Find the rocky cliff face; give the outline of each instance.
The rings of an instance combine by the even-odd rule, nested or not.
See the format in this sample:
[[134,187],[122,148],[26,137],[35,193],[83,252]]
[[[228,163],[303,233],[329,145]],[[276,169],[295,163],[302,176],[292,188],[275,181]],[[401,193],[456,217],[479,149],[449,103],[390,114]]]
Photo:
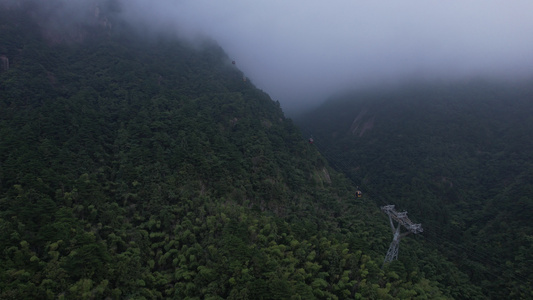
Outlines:
[[77,43],[85,41],[92,36],[101,35],[109,35],[112,28],[112,24],[106,11],[101,6],[99,2],[95,1],[89,1],[85,5],[76,6],[60,1],[55,1],[61,5],[52,8],[48,7],[43,15],[37,15],[37,21],[43,31],[43,36],[50,42],[54,44],[63,43]]
[[78,42],[82,42],[93,36],[109,35],[112,27],[111,16],[119,11],[118,4],[110,5],[117,1],[105,0],[88,0],[80,1],[58,0],[39,1],[35,0],[4,0],[0,4],[0,8],[11,14],[22,11],[24,18],[36,24],[41,31],[42,35],[49,43],[54,44]]
[[352,134],[361,137],[366,131],[371,130],[374,126],[375,116],[369,117],[365,116],[367,115],[367,110],[362,110],[354,120],[351,125],[350,130]]
[[1,55],[0,58],[0,72],[7,71],[9,68],[9,59],[5,55]]

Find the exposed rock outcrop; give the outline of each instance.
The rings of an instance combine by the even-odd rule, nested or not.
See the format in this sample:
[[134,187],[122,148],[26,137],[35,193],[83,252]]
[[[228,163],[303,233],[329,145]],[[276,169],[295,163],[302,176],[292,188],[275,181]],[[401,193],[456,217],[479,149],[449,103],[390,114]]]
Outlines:
[[33,6],[27,12],[41,29],[43,37],[51,44],[65,44],[85,42],[92,37],[111,34],[112,24],[110,20],[110,12],[100,6],[101,2],[94,0],[89,0],[78,3],[72,3],[68,1],[51,0],[48,4],[37,4]]
[[365,118],[366,113],[367,115],[367,110],[363,110],[354,120],[351,125],[350,130],[353,135],[357,135],[360,137],[367,131],[372,129],[374,125],[375,117],[376,116]]
[[4,55],[0,55],[0,72],[1,72],[9,70],[9,58]]

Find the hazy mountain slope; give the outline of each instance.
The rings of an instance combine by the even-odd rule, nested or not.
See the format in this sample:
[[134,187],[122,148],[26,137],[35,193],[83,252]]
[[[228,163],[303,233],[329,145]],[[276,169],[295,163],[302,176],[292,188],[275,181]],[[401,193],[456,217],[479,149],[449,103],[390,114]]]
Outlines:
[[494,299],[530,297],[533,293],[528,283],[533,280],[531,253],[533,228],[529,221],[533,205],[531,193],[533,150],[533,91],[531,82],[507,83],[478,80],[465,83],[445,84],[414,84],[400,88],[360,91],[330,100],[314,111],[300,118],[297,123],[314,137],[317,145],[333,164],[363,186],[379,204],[392,203],[407,209],[411,218],[424,224],[424,234],[430,246],[438,247],[462,269]]
[[244,78],[219,47],[210,42],[192,46],[163,36],[143,38],[114,22],[113,18],[73,27],[66,31],[50,31],[39,18],[38,2],[20,1],[24,5],[0,6],[0,54],[9,59],[9,67],[0,73],[0,227],[0,299],[103,299],[207,298],[211,299],[364,298],[444,297],[471,288],[465,280],[453,287],[425,278],[413,257],[407,270],[399,263],[395,269],[380,270],[379,266],[390,237],[384,216],[369,202],[355,203],[353,197],[354,188],[339,174],[331,171],[318,152],[304,141],[296,127],[284,117],[279,105]]

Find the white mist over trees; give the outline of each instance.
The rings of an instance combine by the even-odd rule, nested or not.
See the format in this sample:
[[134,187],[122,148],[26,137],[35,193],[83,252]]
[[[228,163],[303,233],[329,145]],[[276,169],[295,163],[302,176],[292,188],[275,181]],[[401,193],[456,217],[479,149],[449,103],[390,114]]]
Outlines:
[[499,1],[383,1],[376,2],[340,1],[164,1],[156,2],[136,0],[125,6],[128,13],[136,19],[152,20],[163,29],[172,25],[178,26],[184,35],[201,33],[215,38],[242,69],[256,84],[289,109],[304,103],[322,100],[338,90],[383,82],[393,82],[406,78],[425,79],[429,78],[460,79],[472,76],[523,76],[533,70],[533,21],[527,13],[533,11],[533,3],[529,1],[515,1],[511,3]]
[[[152,1],[144,0],[114,0],[114,6],[120,6],[121,15],[132,24],[147,29],[148,34],[159,32],[175,33],[187,38],[205,36],[215,39],[253,82],[281,103],[286,110],[293,110],[302,105],[315,104],[340,90],[384,83],[394,83],[407,79],[461,79],[477,76],[512,78],[532,75],[533,65],[533,20],[529,15],[533,8],[533,2],[522,0],[509,2],[476,0],[472,1],[381,1],[377,2],[336,0],[332,1],[255,1],[241,0],[225,1],[183,0],[179,1],[169,0]],[[72,12],[84,10],[90,1],[63,1],[62,8],[52,16],[63,18],[78,14]],[[25,1],[3,0],[5,4]],[[109,1],[94,1],[103,5]]]

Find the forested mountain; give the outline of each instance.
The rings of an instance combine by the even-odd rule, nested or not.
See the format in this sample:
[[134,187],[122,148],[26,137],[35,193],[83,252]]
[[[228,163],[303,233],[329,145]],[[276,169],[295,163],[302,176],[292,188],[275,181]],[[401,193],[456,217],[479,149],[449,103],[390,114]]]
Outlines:
[[[475,285],[437,250],[424,247],[424,237],[414,236],[403,240],[399,260],[380,268],[391,238],[388,220],[368,195],[356,200],[354,183],[330,167],[314,146],[309,144],[270,96],[254,87],[213,41],[191,44],[163,35],[146,37],[121,22],[115,2],[96,1],[85,19],[66,28],[45,18],[37,0],[0,2],[0,138],[0,299],[406,299],[485,298],[480,287]],[[513,297],[528,295],[519,287],[507,293]],[[520,193],[519,185],[506,184],[508,193]],[[424,219],[416,211],[412,219]]]
[[495,299],[532,298],[533,266],[533,227],[531,223],[533,212],[533,81],[514,82],[476,79],[470,81],[450,83],[412,83],[401,87],[363,90],[332,98],[319,108],[300,117],[297,122],[307,132],[313,135],[316,145],[337,169],[344,172],[380,205],[391,203],[405,208],[416,221],[424,225],[425,250],[437,249],[468,275],[472,282],[481,287],[486,296]]

